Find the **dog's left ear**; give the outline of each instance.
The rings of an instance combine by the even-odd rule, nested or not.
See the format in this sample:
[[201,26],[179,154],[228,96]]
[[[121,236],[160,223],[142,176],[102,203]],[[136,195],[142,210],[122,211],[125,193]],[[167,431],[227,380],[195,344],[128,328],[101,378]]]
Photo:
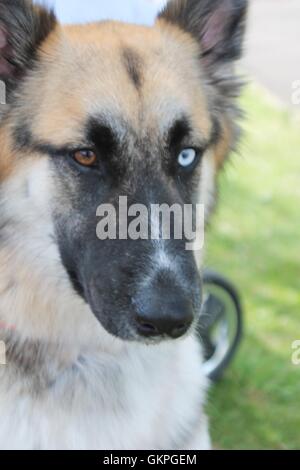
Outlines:
[[0,0],[0,78],[9,87],[18,82],[23,76],[27,69],[29,69],[34,59],[38,48],[54,28],[56,24],[56,20],[53,12],[39,6],[34,5],[30,0]]
[[243,40],[245,29],[248,0],[169,0],[166,6],[158,16],[158,20],[162,20],[175,25],[190,34],[198,41],[201,54],[201,59],[208,72],[214,73],[223,66],[236,60],[241,56]]

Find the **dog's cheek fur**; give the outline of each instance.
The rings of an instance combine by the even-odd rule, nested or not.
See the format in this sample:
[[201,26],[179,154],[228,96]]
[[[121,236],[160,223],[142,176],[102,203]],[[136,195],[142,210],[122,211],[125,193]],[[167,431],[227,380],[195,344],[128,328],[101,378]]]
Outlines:
[[[59,341],[63,338],[69,342],[69,333],[65,326],[66,322],[74,327],[73,338],[77,338],[79,345],[84,336],[86,330],[86,338],[90,337],[89,331],[92,327],[98,331],[98,326],[89,309],[74,292],[67,275],[62,265],[59,252],[55,240],[55,232],[51,215],[52,207],[51,194],[55,193],[48,158],[26,158],[1,186],[0,195],[1,214],[0,283],[1,294],[0,299],[1,320],[9,324],[13,324],[25,337]],[[80,323],[83,329],[77,328]],[[81,316],[84,310],[86,315]]]
[[206,448],[210,447],[205,415],[201,412],[207,382],[202,376],[198,342],[191,337],[177,342],[169,342],[152,348],[136,344],[128,345],[107,334],[85,304],[74,294],[60,261],[56,244],[52,242],[54,229],[49,208],[53,205],[50,195],[58,190],[52,177],[48,157],[26,158],[1,187],[1,205],[2,223],[0,253],[0,313],[8,313],[0,320],[15,327],[6,338],[8,364],[0,378],[0,407],[1,413],[0,440],[2,449],[22,448],[33,449],[65,448],[70,449],[141,448]]

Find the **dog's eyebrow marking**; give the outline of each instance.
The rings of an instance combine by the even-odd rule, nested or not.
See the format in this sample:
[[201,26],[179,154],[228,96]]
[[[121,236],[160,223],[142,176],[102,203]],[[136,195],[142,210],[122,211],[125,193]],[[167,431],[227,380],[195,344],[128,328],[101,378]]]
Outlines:
[[178,119],[176,120],[169,131],[168,138],[168,142],[170,147],[172,148],[176,148],[182,143],[184,139],[190,135],[191,130],[189,122],[187,118],[183,117],[184,118]]
[[100,118],[91,117],[88,122],[86,128],[86,132],[87,140],[92,143],[100,150],[104,153],[108,154],[113,152],[117,148],[118,144],[118,140],[116,135],[112,128],[108,125]]
[[122,51],[122,60],[124,65],[131,80],[136,88],[139,89],[142,83],[142,70],[143,60],[141,56],[134,50],[128,47],[124,47]]
[[[171,148],[175,149],[179,147],[192,133],[192,128],[188,117],[183,116],[175,121],[169,131],[168,138],[168,143]],[[217,143],[221,137],[222,132],[221,126],[217,118],[212,117],[212,127],[211,132],[208,138],[203,138],[203,143],[202,141],[203,148],[209,147]]]

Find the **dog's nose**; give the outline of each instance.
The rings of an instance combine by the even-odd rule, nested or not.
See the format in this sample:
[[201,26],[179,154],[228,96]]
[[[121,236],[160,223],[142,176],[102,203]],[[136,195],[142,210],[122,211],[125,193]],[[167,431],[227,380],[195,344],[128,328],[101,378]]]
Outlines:
[[147,289],[143,292],[139,293],[138,299],[135,303],[137,312],[136,314],[137,330],[141,336],[148,337],[168,336],[175,339],[184,335],[191,326],[194,319],[194,310],[191,300],[179,289],[158,289],[155,291]]

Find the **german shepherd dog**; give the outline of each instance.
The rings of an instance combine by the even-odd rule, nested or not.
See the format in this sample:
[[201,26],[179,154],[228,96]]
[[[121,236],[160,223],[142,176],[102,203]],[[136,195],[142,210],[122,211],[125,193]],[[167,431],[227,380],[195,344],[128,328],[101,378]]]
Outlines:
[[6,365],[0,367],[0,448],[5,449],[209,449],[211,444],[204,409],[206,382],[201,367],[201,353],[195,331],[201,304],[200,262],[194,252],[185,249],[185,240],[100,240],[96,235],[97,207],[105,202],[116,206],[120,196],[127,196],[129,204],[205,204],[207,218],[214,204],[217,174],[237,139],[237,98],[241,86],[234,72],[234,63],[241,55],[247,8],[247,0],[170,0],[151,28],[109,21],[77,26],[61,26],[52,11],[26,0],[0,0],[0,78],[6,89],[6,105],[0,108],[0,337],[6,349]]

